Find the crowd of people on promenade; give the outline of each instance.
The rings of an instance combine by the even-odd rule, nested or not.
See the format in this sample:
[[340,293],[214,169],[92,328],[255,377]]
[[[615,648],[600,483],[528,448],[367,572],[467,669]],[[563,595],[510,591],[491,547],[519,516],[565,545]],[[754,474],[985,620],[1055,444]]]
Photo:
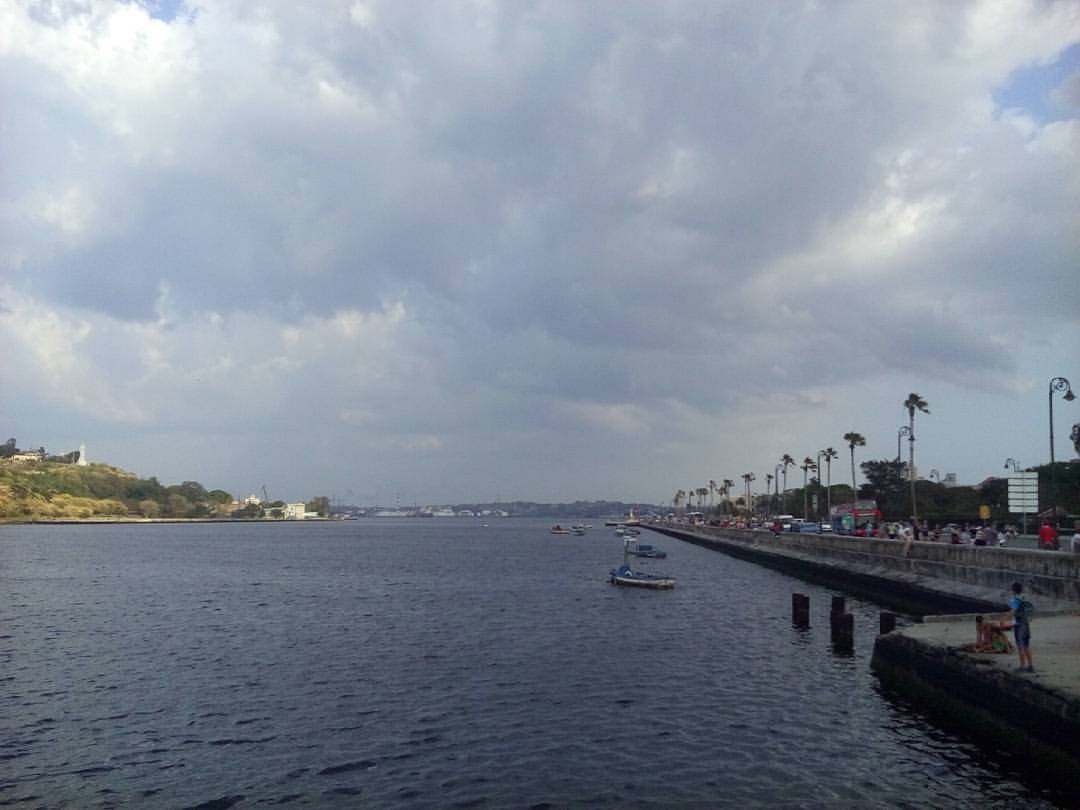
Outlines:
[[[1018,536],[1017,527],[1012,524],[989,523],[932,525],[925,521],[897,521],[866,525],[864,536],[904,541],[942,542],[957,545],[990,546],[1006,546]],[[1038,548],[1045,550],[1061,550],[1061,540],[1057,528],[1048,520],[1043,522],[1038,534]],[[1080,555],[1080,524],[1075,529],[1067,549]]]

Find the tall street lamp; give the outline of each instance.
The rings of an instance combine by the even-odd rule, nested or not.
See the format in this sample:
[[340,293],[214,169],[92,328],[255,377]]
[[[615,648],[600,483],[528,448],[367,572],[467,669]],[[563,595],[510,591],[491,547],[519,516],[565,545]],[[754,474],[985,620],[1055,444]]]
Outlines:
[[783,467],[783,464],[777,464],[774,469],[775,500],[774,507],[776,510],[780,510],[779,499],[780,493],[779,489],[780,485],[780,473]]
[[911,430],[909,426],[902,426],[898,429],[897,440],[897,445],[898,449],[896,458],[898,465],[901,460],[901,440],[903,436],[912,436]]
[[1055,458],[1053,423],[1053,395],[1055,391],[1064,392],[1063,399],[1069,403],[1076,398],[1067,379],[1059,376],[1050,379],[1048,392],[1049,414],[1050,467],[1051,479],[1051,502],[1054,524],[1057,525],[1057,501],[1056,476],[1054,468]]

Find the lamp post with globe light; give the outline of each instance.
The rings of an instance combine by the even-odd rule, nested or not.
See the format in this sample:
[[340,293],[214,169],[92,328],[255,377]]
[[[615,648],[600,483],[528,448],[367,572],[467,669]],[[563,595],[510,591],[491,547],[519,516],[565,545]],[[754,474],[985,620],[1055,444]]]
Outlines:
[[901,460],[901,439],[902,437],[911,435],[911,430],[909,426],[902,426],[898,429],[897,440],[898,453],[896,457],[898,465]]

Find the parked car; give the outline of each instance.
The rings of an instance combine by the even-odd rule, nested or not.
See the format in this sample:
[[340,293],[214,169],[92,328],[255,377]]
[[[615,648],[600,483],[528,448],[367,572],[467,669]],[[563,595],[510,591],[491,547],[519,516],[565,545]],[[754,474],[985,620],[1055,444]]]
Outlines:
[[803,521],[799,527],[799,533],[821,533],[821,527],[817,522]]
[[820,525],[820,531],[823,533],[832,533],[834,530],[833,525],[829,522],[821,522]]

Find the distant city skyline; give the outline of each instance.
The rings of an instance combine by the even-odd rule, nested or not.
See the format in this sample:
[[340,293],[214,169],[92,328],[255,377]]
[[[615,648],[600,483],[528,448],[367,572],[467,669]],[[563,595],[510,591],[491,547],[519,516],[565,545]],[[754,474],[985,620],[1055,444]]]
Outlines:
[[756,492],[785,452],[800,460],[834,447],[833,480],[851,476],[844,433],[864,434],[855,462],[894,457],[909,392],[930,404],[916,422],[915,466],[974,483],[1002,472],[1006,457],[1031,467],[1050,461],[1047,393],[1052,399],[1057,460],[1075,458],[1069,437],[1080,407],[1047,387],[1058,376],[1080,386],[1080,3],[994,0],[906,4],[885,16],[876,4],[420,3],[409,1],[262,3],[258,13],[228,0],[7,4],[0,11],[5,173],[0,195],[0,348],[5,360],[0,411],[8,435],[67,451],[85,442],[92,458],[168,482],[192,480],[242,496],[257,491],[436,504],[523,500],[551,503],[604,499],[661,504],[677,490],[754,471]]

